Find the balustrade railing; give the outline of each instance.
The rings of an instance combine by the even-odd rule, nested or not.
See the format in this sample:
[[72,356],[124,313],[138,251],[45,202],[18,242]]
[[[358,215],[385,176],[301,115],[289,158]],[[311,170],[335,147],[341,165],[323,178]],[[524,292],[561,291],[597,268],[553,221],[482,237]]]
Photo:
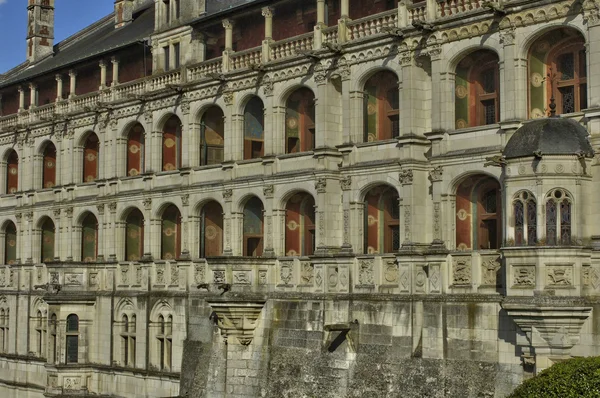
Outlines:
[[147,82],[145,77],[144,79],[139,79],[134,81],[122,84],[118,86],[114,89],[114,98],[117,100],[122,99],[126,99],[130,96],[143,94],[145,91]]
[[181,72],[178,70],[167,72],[157,76],[152,77],[149,84],[151,91],[154,91],[165,88],[168,85],[173,85],[180,84],[181,80]]
[[323,39],[322,39],[324,43],[330,43],[334,44],[337,43],[338,39],[338,28],[337,26],[334,26],[323,29]]
[[218,57],[195,65],[193,65],[187,68],[187,80],[192,81],[200,79],[205,77],[211,73],[221,73],[222,69],[222,57]]
[[410,25],[414,22],[425,23],[427,14],[427,10],[426,1],[411,5],[407,10],[408,12],[408,24]]
[[393,27],[397,26],[398,11],[395,9],[386,12],[355,20],[348,24],[349,34],[349,40],[355,40],[374,35],[382,33],[382,27]]
[[80,96],[76,97],[70,101],[69,106],[69,111],[75,111],[86,110],[86,108],[92,108],[96,106],[100,98],[100,92],[95,92],[93,93],[87,94]]
[[258,47],[234,53],[231,57],[231,61],[232,69],[235,70],[251,67],[251,65],[258,65],[261,63],[262,47]]
[[308,50],[312,50],[313,46],[313,42],[314,36],[312,32],[289,39],[283,40],[274,44],[271,48],[271,59],[276,60],[282,59],[297,55],[299,51]]
[[[444,0],[437,2],[436,16],[441,18],[444,17],[453,16],[464,13],[481,8],[484,2],[483,0]],[[490,3],[495,3],[499,5],[499,0],[491,0]]]

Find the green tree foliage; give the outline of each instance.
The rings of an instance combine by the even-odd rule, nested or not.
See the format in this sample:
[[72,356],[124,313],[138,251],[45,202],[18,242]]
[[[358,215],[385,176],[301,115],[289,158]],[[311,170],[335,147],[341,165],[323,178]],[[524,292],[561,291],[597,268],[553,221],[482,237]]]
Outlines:
[[521,384],[508,398],[573,398],[600,397],[600,357],[588,357],[586,358],[574,358],[554,365]]

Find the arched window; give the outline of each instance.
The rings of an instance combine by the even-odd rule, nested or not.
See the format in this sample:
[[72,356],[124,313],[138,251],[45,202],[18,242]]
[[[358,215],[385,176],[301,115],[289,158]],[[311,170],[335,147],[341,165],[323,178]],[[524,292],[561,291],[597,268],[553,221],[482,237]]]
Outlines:
[[10,265],[15,264],[17,257],[17,232],[15,224],[12,222],[6,223],[5,232],[5,242],[4,264],[8,264]]
[[182,127],[180,119],[173,114],[166,122],[163,128],[162,151],[162,171],[170,171],[178,169],[181,167],[181,131]]
[[45,356],[45,350],[47,327],[47,321],[41,310],[38,310],[35,320],[36,341],[37,345],[36,349],[39,356]]
[[557,114],[563,114],[577,112],[587,108],[587,78],[585,41],[581,34],[573,29],[563,28],[550,31],[534,42],[530,49],[529,58],[529,110],[531,119],[550,115],[550,107],[551,97],[555,100]]
[[223,252],[223,211],[221,205],[215,201],[211,201],[203,206],[200,215],[200,257],[203,258],[213,256],[220,256]]
[[165,209],[162,218],[162,230],[161,253],[161,258],[165,260],[171,260],[179,258],[181,254],[181,216],[177,206],[171,205]]
[[315,244],[315,205],[314,198],[309,194],[299,193],[291,197],[286,204],[285,233],[285,250],[286,256],[306,256],[314,254]]
[[570,245],[572,228],[571,220],[572,216],[572,199],[569,193],[562,189],[554,189],[547,194],[546,199],[546,241],[548,245]]
[[396,189],[392,187],[380,186],[372,189],[368,192],[365,198],[365,210],[364,214],[365,232],[364,241],[365,253],[369,254],[380,253],[391,253],[400,249],[399,214],[399,197]]
[[456,246],[458,250],[498,249],[501,245],[502,231],[501,214],[502,206],[499,192],[500,187],[497,181],[491,177],[476,175],[464,179],[457,189],[456,200]]
[[78,356],[79,334],[79,319],[77,315],[72,314],[67,317],[66,322],[66,363],[78,363]]
[[173,319],[171,315],[163,316],[162,314],[158,316],[156,337],[158,346],[157,349],[158,365],[160,370],[171,370],[172,364],[172,327]]
[[224,158],[224,115],[222,110],[216,106],[210,106],[204,113],[201,119],[201,136],[200,161],[202,166],[207,165],[219,164],[223,162]]
[[136,345],[136,316],[132,314],[130,319],[125,313],[122,317],[121,334],[120,332],[121,340],[121,362],[123,366],[135,367]]
[[499,58],[493,51],[479,50],[463,58],[456,67],[455,84],[455,125],[457,129],[492,124],[499,122]]
[[244,159],[250,159],[261,158],[264,154],[264,106],[263,102],[260,98],[255,96],[246,105],[244,113]]
[[54,223],[51,219],[47,218],[42,224],[41,239],[41,262],[49,262],[54,261],[55,229]]
[[2,308],[0,310],[0,352],[4,353],[8,353],[8,347],[9,325],[9,310]]
[[389,139],[399,136],[399,93],[398,78],[394,73],[387,71],[382,71],[369,78],[365,84],[364,89],[364,138],[365,142],[370,142]]
[[126,219],[126,234],[125,249],[126,253],[125,258],[128,261],[137,261],[142,258],[144,251],[144,218],[141,212],[137,209],[133,209],[128,215]]
[[92,182],[99,178],[99,142],[98,138],[95,133],[89,133],[84,143],[83,154],[83,182]]
[[136,176],[144,172],[144,164],[145,160],[144,156],[145,148],[145,134],[144,129],[140,124],[136,124],[131,129],[127,138],[127,176]]
[[287,100],[286,105],[286,153],[293,153],[313,150],[315,146],[315,98],[313,92],[307,88],[300,88],[291,94]]
[[98,223],[96,218],[93,214],[89,213],[82,221],[82,232],[81,253],[81,257],[82,261],[87,262],[92,262],[96,261],[97,256],[98,230]]
[[45,147],[43,153],[42,181],[42,188],[53,188],[56,184],[56,160],[57,158],[56,149],[53,143],[49,142]]
[[7,158],[7,163],[6,186],[6,193],[11,194],[15,194],[18,190],[18,177],[19,159],[17,154],[14,150],[10,152]]
[[57,342],[58,344],[57,335],[57,318],[56,314],[52,314],[50,318],[49,326],[50,332],[50,342],[52,351],[50,354],[50,363],[57,363],[59,359],[58,358],[58,347]]
[[537,242],[537,209],[535,197],[530,193],[526,191],[522,191],[517,194],[513,202],[513,206],[515,225],[515,245],[519,246],[528,245],[535,245]]
[[243,255],[248,256],[257,257],[262,256],[263,250],[263,205],[260,199],[255,196],[247,201],[243,211]]

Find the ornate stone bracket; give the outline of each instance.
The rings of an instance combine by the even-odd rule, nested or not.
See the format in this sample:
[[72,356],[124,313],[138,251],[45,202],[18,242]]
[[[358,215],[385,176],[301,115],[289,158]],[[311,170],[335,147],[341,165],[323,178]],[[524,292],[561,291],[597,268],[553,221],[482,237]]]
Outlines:
[[252,342],[254,331],[257,325],[257,322],[265,302],[226,302],[208,302],[214,312],[212,316],[216,316],[216,323],[226,343],[232,343],[230,337],[235,337],[240,344],[247,346]]

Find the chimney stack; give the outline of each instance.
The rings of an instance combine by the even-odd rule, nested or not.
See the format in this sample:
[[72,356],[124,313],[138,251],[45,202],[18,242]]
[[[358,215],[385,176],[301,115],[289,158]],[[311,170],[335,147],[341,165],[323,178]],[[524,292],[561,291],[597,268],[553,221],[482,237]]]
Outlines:
[[114,11],[115,25],[115,29],[122,27],[129,23],[133,20],[133,11],[135,7],[136,3],[132,0],[114,0]]
[[54,8],[55,0],[28,0],[28,23],[27,46],[27,60],[31,63],[35,63],[53,53],[54,37]]

